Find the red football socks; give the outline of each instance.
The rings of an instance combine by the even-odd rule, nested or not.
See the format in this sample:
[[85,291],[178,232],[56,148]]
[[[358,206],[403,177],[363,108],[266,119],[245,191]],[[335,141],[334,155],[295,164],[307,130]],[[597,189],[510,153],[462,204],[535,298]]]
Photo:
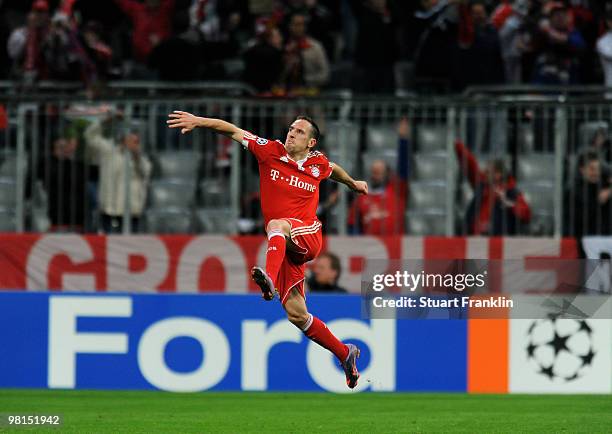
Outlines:
[[310,314],[308,322],[304,325],[303,330],[304,334],[310,339],[331,352],[342,362],[344,362],[348,356],[349,351],[347,346],[337,339],[327,327],[326,324],[319,319],[311,315]]
[[285,255],[286,247],[286,241],[284,235],[280,229],[273,229],[268,234],[268,247],[266,257],[266,272],[270,277],[274,283],[275,287],[276,287],[279,271]]

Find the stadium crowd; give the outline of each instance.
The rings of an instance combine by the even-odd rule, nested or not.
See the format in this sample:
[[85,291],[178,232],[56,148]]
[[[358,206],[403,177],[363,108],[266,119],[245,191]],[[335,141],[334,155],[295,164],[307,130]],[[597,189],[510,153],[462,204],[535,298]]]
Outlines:
[[577,84],[612,83],[612,3],[590,0],[341,0],[98,0],[2,0],[0,4],[0,40],[6,41],[0,49],[0,77],[18,79],[30,83],[43,79],[81,81],[89,88],[97,88],[109,79],[194,80],[235,79],[247,82],[261,95],[313,94],[324,88],[350,88],[362,92],[390,92],[396,89],[443,92],[458,91],[475,84],[531,83],[536,84]]
[[[106,0],[93,2],[81,0],[0,1],[0,34],[6,37],[6,52],[0,50],[0,74],[30,83],[40,80],[81,80],[88,89],[101,89],[106,81],[114,78],[171,81],[229,79],[244,80],[263,96],[312,95],[325,88],[348,87],[364,92],[389,92],[409,82],[412,90],[442,92],[459,91],[472,84],[532,83],[537,84],[596,83],[612,79],[612,4],[585,0],[545,1],[424,0],[417,2],[382,0],[224,0]],[[164,214],[175,226],[168,231],[224,231],[214,224],[191,225],[193,205],[207,207],[206,219],[228,185],[231,147],[221,137],[209,156],[204,148],[188,155],[171,178],[159,179],[164,139],[122,122],[121,113],[95,107],[96,113],[60,113],[60,108],[49,105],[41,122],[40,147],[29,166],[25,197],[35,201],[37,184],[48,195],[47,215],[51,230],[122,232],[125,205],[126,179],[130,179],[131,230],[147,230],[146,215]],[[349,202],[346,222],[337,221],[338,189],[323,183],[318,215],[327,230],[338,231],[337,224],[345,224],[350,234],[383,235],[430,232],[413,228],[420,209],[417,185],[424,170],[421,164],[437,155],[420,155],[425,145],[413,136],[420,119],[395,119],[397,135],[384,138],[393,151],[391,160],[370,146],[364,136],[377,125],[355,124],[355,150],[372,156],[356,163],[354,169],[370,182],[370,194]],[[457,198],[456,234],[507,235],[534,233],[529,227],[535,213],[516,175],[519,147],[488,149],[490,158],[499,150],[502,159],[479,160],[472,138],[454,145],[459,168],[457,182],[472,190],[468,198]],[[565,176],[565,235],[612,234],[611,146],[607,127],[589,137],[590,145],[567,156]],[[246,189],[242,200],[239,233],[262,233],[258,191]],[[178,197],[176,180],[189,171],[190,193],[176,214],[168,213],[164,197]],[[223,175],[221,184],[202,175],[214,165]],[[323,128],[322,150],[327,153],[326,142],[331,132]],[[0,130],[7,131],[6,113],[0,113]],[[267,119],[253,130],[265,136]],[[535,129],[546,132],[548,127],[535,122]],[[227,224],[227,215],[219,214],[219,219]],[[537,234],[552,234],[552,227]],[[185,226],[176,224],[184,216]],[[158,141],[140,146],[142,141]]]

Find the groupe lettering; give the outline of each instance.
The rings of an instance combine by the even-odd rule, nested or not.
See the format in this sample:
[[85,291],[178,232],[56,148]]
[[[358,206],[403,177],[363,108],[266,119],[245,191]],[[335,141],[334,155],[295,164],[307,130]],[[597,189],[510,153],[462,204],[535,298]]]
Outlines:
[[[293,175],[290,176],[292,177],[288,178],[281,177],[281,181],[285,181],[289,183],[289,185],[306,190],[312,192],[316,191],[316,186],[312,184],[302,181],[297,177]],[[271,178],[275,181],[280,177],[280,173],[278,170],[272,169],[270,174]]]

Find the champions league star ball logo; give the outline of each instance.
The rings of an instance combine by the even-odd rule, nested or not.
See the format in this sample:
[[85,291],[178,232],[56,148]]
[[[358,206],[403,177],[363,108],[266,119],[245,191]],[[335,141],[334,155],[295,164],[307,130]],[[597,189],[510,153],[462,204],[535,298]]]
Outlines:
[[319,177],[320,173],[319,167],[315,165],[311,167],[311,172],[314,177]]
[[528,344],[526,348],[527,357],[530,363],[538,373],[545,376],[552,381],[570,382],[583,376],[592,364],[595,354],[592,336],[593,331],[588,322],[584,320],[550,318],[534,321],[527,331]]

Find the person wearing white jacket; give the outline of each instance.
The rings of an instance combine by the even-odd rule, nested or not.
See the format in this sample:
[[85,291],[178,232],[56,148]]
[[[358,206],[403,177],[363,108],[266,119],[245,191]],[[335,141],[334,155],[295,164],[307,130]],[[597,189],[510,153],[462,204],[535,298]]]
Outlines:
[[[151,162],[141,151],[140,136],[132,131],[126,130],[120,135],[118,140],[104,136],[102,132],[102,122],[98,120],[89,125],[85,132],[85,138],[88,149],[92,154],[100,169],[98,197],[102,228],[107,233],[123,232],[123,217],[128,200],[130,212],[132,231],[137,231],[146,202],[147,191],[152,168]],[[129,181],[129,190],[126,188]]]
[[[596,46],[601,62],[605,77],[605,87],[612,87],[612,9],[606,12],[606,24],[608,31],[598,39]],[[607,93],[606,98],[612,98],[612,93]]]

